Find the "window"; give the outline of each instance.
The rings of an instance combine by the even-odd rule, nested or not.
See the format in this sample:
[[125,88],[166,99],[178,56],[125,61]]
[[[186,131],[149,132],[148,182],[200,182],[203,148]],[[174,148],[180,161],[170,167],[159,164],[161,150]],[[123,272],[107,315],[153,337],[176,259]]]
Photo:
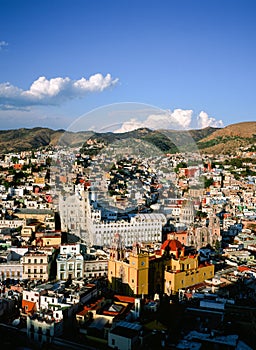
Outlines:
[[115,339],[112,339],[112,345],[115,345]]
[[34,263],[36,264],[37,263],[37,259],[34,259]]

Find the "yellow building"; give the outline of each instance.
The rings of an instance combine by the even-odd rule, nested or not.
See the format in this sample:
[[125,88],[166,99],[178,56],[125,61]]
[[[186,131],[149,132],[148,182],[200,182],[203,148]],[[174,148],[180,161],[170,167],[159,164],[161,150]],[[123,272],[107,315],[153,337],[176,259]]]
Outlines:
[[35,223],[31,223],[22,227],[21,232],[21,237],[23,240],[23,245],[25,245],[27,244],[29,240],[33,239],[35,235],[35,233],[39,228],[42,224],[39,222],[33,222]]
[[39,186],[42,187],[46,186],[45,185],[45,178],[43,177],[35,177],[34,179],[34,183]]
[[202,282],[207,279],[214,277],[214,265],[210,264],[199,264],[198,255],[189,255],[185,256],[185,247],[177,240],[166,240],[162,245],[160,254],[150,254],[146,251],[142,251],[135,243],[133,249],[129,256],[125,258],[125,251],[122,245],[120,234],[116,234],[110,256],[108,267],[108,280],[111,288],[117,292],[125,294],[138,296],[143,295],[151,295],[164,292],[169,295],[177,293],[181,289],[195,285]]
[[15,216],[21,219],[31,220],[35,220],[39,221],[43,223],[50,219],[54,219],[55,218],[55,214],[53,210],[45,209],[38,209],[22,208],[18,208],[15,213]]
[[51,232],[47,233],[43,232],[37,232],[35,235],[35,239],[32,243],[32,245],[43,247],[59,247],[61,243],[61,233],[59,232]]
[[203,282],[207,279],[210,279],[214,277],[214,265],[205,263],[199,265],[198,254],[185,256],[184,255],[185,250],[181,243],[177,240],[166,240],[162,246],[165,251],[168,251],[168,255],[171,257],[165,267],[164,278],[164,292],[169,295],[177,293],[181,289],[189,287]]
[[108,280],[110,285],[112,289],[118,292],[129,295],[147,295],[148,293],[149,262],[149,254],[146,252],[139,252],[138,246],[134,246],[133,250],[129,256],[129,260],[125,257],[120,235],[116,233],[113,246],[111,250],[110,259],[108,265]]

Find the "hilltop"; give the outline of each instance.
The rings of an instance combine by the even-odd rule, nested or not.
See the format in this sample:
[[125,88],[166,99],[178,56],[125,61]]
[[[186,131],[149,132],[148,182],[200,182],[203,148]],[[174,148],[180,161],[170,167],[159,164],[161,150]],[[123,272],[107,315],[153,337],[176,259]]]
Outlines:
[[216,154],[221,153],[234,153],[241,147],[247,146],[256,143],[256,122],[242,122],[240,123],[232,124],[221,129],[217,130],[206,137],[198,141],[198,147],[207,153],[212,153]]

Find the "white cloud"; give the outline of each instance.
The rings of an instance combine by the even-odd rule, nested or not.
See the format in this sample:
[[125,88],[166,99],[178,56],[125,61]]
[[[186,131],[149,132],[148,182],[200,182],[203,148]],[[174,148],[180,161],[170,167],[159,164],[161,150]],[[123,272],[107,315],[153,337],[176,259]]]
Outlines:
[[128,121],[124,122],[121,127],[117,130],[115,130],[115,133],[121,132],[120,133],[129,131],[144,127],[154,130],[161,129],[186,129],[190,128],[192,117],[193,111],[189,110],[176,109],[172,112],[169,110],[165,112],[163,111],[158,114],[150,114],[144,121],[140,121],[136,118],[132,118]]
[[209,117],[207,113],[203,111],[201,111],[197,117],[197,127],[200,128],[205,128],[210,126],[213,127],[223,127],[224,125],[222,120],[217,120],[213,117]]
[[193,115],[193,110],[176,109],[173,111],[159,112],[159,114],[155,113],[148,116],[143,120],[139,120],[138,118],[134,117],[129,120],[124,122],[119,129],[118,129],[113,132],[117,133],[121,133],[131,131],[140,128],[148,128],[154,130],[164,129],[181,130],[187,130],[193,128],[204,128],[208,126],[217,127],[224,127],[222,120],[217,120],[213,117],[209,117],[206,112],[202,111],[199,114],[196,118]]
[[2,40],[1,42],[0,40],[0,51],[8,46],[8,43],[7,42]]
[[102,74],[98,73],[97,74],[90,76],[89,79],[83,78],[79,80],[72,80],[68,77],[63,78],[61,77],[53,78],[48,80],[46,77],[40,77],[35,81],[32,84],[28,90],[22,90],[22,89],[12,85],[9,82],[0,84],[0,109],[15,109],[19,107],[22,108],[35,105],[56,105],[64,101],[79,97],[83,97],[89,93],[94,92],[100,92],[114,85],[118,82],[118,79],[113,79],[109,73],[104,77]]

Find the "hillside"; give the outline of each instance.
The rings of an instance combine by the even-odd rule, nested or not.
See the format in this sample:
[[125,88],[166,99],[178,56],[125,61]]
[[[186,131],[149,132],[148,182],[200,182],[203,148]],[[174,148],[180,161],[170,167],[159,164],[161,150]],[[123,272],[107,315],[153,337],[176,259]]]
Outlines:
[[34,149],[38,148],[42,146],[46,146],[50,144],[52,135],[56,132],[52,130],[47,128],[36,128],[30,129],[22,128],[20,129],[8,130],[4,131],[0,131],[0,145],[1,153]]
[[198,143],[198,147],[205,152],[210,153],[225,153],[223,154],[232,153],[230,154],[236,153],[239,147],[243,147],[252,144],[256,144],[256,122],[240,122],[242,123],[232,124],[216,131],[206,137],[201,139]]
[[200,130],[183,131],[163,130],[155,131],[145,128],[139,129],[125,133],[114,133],[110,132],[104,133],[95,133],[91,131],[71,132],[65,132],[65,130],[54,130],[47,128],[42,128],[38,127],[36,128],[28,129],[24,128],[18,129],[0,131],[0,145],[1,153],[3,153],[35,149],[49,145],[54,145],[58,144],[63,145],[80,146],[90,137],[103,140],[107,145],[118,140],[133,139],[142,140],[154,145],[164,152],[171,152],[173,153],[179,151],[181,146],[190,144],[193,139],[196,141],[217,130],[213,128],[208,128]]
[[93,132],[79,132],[75,133],[69,132],[65,132],[65,130],[53,130],[49,128],[43,128],[37,127],[31,129],[23,128],[19,129],[5,130],[0,131],[0,147],[1,153],[17,152],[28,150],[33,150],[50,145],[54,145],[58,144],[65,145],[73,145],[71,146],[81,145]]
[[65,130],[53,130],[49,128],[40,128],[40,127],[29,129],[24,128],[11,130],[6,130],[0,131],[0,144],[1,154],[5,153],[26,150],[36,149],[50,145],[54,145],[59,144],[64,146],[69,145],[76,147],[81,147],[89,137],[104,141],[105,144],[110,144],[119,140],[134,139],[141,140],[153,145],[165,153],[172,153],[193,150],[198,148],[207,153],[225,153],[234,152],[240,147],[255,143],[256,137],[256,122],[244,122],[231,125],[221,129],[209,127],[203,129],[186,131],[166,130],[152,130],[143,128],[124,133],[114,133],[110,132],[102,133],[96,133],[91,131],[69,132],[65,132]]

